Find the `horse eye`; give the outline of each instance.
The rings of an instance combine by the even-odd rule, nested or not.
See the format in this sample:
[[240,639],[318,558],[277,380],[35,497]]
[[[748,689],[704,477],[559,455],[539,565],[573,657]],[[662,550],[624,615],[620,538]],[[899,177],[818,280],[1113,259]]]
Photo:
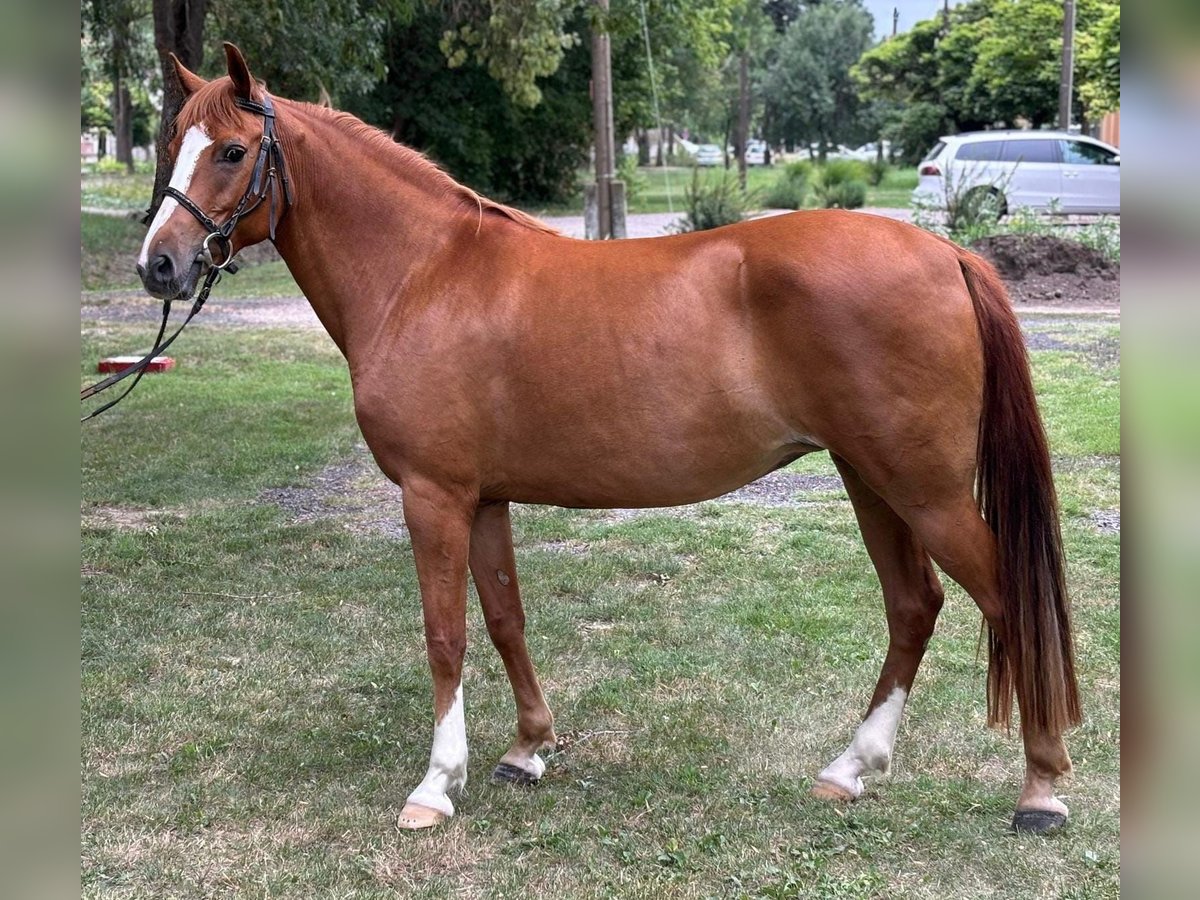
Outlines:
[[238,162],[245,156],[245,149],[239,146],[232,146],[227,149],[223,156],[223,160],[230,162]]

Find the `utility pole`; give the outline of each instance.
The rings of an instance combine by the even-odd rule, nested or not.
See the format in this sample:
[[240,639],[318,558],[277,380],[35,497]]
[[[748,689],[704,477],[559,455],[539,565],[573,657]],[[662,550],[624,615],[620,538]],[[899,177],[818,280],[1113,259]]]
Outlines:
[[1064,14],[1062,59],[1059,96],[1059,106],[1058,125],[1061,130],[1066,131],[1071,127],[1073,84],[1075,16],[1075,0],[1064,0]]
[[[592,33],[592,90],[596,182],[585,189],[585,234],[590,239],[606,239],[625,236],[625,209],[624,184],[615,180],[615,150],[613,116],[610,37],[604,27],[594,27]],[[610,0],[593,0],[600,11],[599,17],[605,26]]]
[[894,38],[897,36],[898,29],[899,11],[898,7],[894,7],[892,17],[892,26],[891,37]]

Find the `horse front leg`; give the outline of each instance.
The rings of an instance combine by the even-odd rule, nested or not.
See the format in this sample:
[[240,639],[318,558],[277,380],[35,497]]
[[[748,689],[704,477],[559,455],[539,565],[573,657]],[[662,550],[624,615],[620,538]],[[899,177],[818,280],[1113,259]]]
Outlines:
[[884,598],[889,632],[889,648],[867,713],[846,750],[819,774],[811,792],[820,799],[845,801],[857,798],[864,790],[863,776],[888,773],[896,736],[909,694],[943,603],[943,591],[926,550],[915,537],[911,529],[881,497],[871,489],[845,460],[833,455],[859,523],[864,542],[879,577]]
[[469,566],[477,588],[489,634],[504,663],[513,691],[517,709],[517,733],[513,744],[501,759],[493,774],[495,780],[529,784],[538,781],[545,769],[545,762],[536,754],[540,748],[554,746],[555,740],[553,716],[544,698],[525,640],[525,621],[516,572],[508,502],[482,504],[476,514],[471,534]]
[[428,770],[423,780],[409,796],[396,824],[403,829],[430,828],[455,812],[450,795],[462,791],[467,777],[467,746],[461,681],[466,642],[466,585],[468,545],[477,498],[463,488],[450,488],[424,481],[405,481],[403,495],[404,516],[410,533],[421,594],[428,658],[433,679],[435,726]]

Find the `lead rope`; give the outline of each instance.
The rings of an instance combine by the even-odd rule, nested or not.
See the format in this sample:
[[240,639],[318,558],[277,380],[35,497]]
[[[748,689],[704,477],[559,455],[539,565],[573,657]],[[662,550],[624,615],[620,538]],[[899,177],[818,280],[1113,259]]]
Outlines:
[[152,350],[140,360],[81,391],[81,402],[113,386],[128,377],[136,374],[134,380],[114,399],[104,404],[81,418],[81,423],[95,417],[114,406],[127,396],[138,384],[151,362],[171,345],[196,314],[201,310],[213,287],[221,279],[222,269],[211,267],[188,315],[185,319],[166,341],[162,340],[168,323],[172,302],[170,298],[164,300],[161,323]]

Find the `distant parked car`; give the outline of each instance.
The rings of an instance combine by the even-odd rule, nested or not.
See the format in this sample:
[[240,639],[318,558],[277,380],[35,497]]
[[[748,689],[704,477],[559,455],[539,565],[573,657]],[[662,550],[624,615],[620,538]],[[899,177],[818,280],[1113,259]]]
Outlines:
[[698,146],[694,154],[695,160],[698,166],[710,167],[722,165],[724,162],[724,154],[719,146],[711,144],[703,144]]
[[767,146],[765,141],[761,140],[748,140],[746,148],[746,164],[749,166],[758,166],[766,164],[766,160]]
[[1088,136],[1052,131],[988,131],[947,136],[938,141],[918,166],[919,182],[912,197],[937,206],[945,206],[948,183],[952,192],[964,196],[974,190],[995,195],[1000,213],[1019,208],[1045,210],[1053,207],[1064,213],[1120,213],[1120,157],[1118,149]]

